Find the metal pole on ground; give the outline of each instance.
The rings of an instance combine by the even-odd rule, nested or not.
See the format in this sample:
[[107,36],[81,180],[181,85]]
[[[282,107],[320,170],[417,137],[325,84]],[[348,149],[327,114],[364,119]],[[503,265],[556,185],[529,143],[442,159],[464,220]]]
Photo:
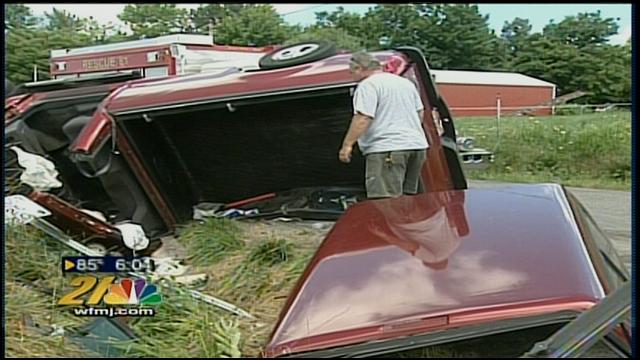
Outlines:
[[494,149],[494,153],[498,148],[500,140],[500,130],[501,110],[501,98],[500,93],[498,93],[496,99],[496,106],[497,112],[496,116],[497,124],[497,130],[496,145]]

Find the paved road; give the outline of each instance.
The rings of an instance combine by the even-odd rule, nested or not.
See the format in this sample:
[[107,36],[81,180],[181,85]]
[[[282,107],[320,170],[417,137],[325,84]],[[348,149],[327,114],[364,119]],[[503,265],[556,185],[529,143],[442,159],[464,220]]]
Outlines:
[[[589,212],[603,231],[610,237],[622,259],[629,270],[631,269],[631,192],[619,191],[601,190],[569,187],[568,189],[579,199]],[[486,188],[505,185],[505,183],[499,183],[487,181],[469,180],[469,188]]]

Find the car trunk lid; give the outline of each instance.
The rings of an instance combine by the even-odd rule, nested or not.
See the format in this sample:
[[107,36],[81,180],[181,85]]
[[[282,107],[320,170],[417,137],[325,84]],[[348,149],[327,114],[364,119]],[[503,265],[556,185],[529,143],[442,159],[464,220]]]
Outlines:
[[604,296],[561,187],[555,185],[523,185],[504,188],[442,192],[363,202],[352,206],[336,224],[322,244],[288,299],[266,349],[268,357],[378,340],[500,320],[573,310],[583,311]]

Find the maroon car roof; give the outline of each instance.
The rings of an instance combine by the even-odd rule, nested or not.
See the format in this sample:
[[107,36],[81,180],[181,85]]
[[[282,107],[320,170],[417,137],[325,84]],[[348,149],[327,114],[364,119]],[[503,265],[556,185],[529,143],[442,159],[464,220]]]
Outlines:
[[584,310],[603,297],[604,293],[588,257],[573,215],[562,188],[556,185],[523,185],[502,188],[443,192],[364,202],[351,207],[336,224],[323,243],[288,300],[266,350],[267,357],[438,330],[464,325],[564,310]]
[[[231,72],[223,76],[215,76],[211,74],[202,74],[183,76],[164,79],[144,84],[133,84],[112,97],[105,104],[107,112],[116,113],[131,110],[161,107],[173,104],[192,103],[220,98],[233,97],[288,90],[350,83],[355,82],[349,71],[349,64],[350,54],[339,54],[316,62],[273,70],[267,70],[243,72]],[[401,61],[405,61],[401,54],[392,52],[376,52],[375,56],[384,62],[392,56]]]

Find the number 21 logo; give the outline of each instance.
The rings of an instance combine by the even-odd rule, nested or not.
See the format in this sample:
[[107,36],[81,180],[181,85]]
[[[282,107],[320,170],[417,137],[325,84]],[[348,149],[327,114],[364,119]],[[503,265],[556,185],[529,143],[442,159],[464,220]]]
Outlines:
[[[115,276],[107,276],[99,280],[95,277],[91,276],[80,276],[71,280],[70,285],[78,288],[65,295],[58,301],[58,305],[97,305],[103,300],[105,304],[112,305],[152,305],[159,304],[162,300],[161,296],[157,291],[156,285],[149,284],[143,279],[132,279],[126,278],[114,284]],[[80,299],[81,296],[91,293],[87,300]]]

